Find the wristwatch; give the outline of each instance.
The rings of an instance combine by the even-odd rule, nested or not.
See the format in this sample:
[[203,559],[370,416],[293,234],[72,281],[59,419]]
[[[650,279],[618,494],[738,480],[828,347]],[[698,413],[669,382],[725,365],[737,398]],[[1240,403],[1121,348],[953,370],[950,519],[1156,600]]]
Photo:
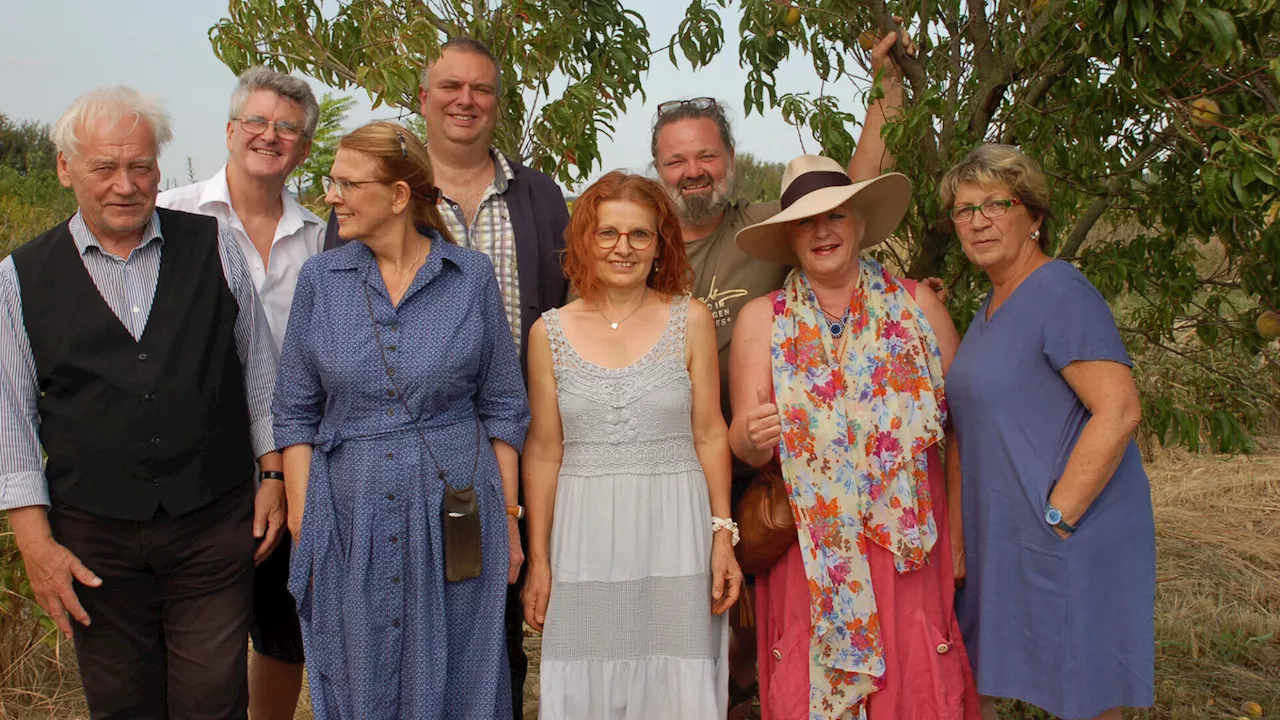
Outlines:
[[525,509],[523,505],[507,505],[506,510],[507,514],[519,520],[524,519],[525,515]]
[[1050,503],[1046,502],[1044,516],[1046,523],[1055,528],[1060,529],[1069,535],[1074,533],[1077,528],[1066,522],[1063,518],[1062,512]]

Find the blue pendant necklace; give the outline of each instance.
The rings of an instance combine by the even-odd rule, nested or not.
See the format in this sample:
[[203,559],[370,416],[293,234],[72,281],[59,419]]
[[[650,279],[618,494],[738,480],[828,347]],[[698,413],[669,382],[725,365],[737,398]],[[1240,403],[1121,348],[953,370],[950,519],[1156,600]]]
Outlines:
[[851,321],[851,315],[852,305],[845,312],[844,316],[838,317],[824,309],[820,308],[826,317],[829,324],[828,327],[830,333],[833,338],[840,338]]

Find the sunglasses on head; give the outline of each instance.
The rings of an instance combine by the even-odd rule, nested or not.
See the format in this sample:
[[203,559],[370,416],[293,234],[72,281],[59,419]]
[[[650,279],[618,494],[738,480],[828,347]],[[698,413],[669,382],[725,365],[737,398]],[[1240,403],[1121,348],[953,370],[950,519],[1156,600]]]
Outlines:
[[716,99],[709,97],[700,97],[691,99],[666,101],[657,106],[657,113],[661,116],[685,106],[689,106],[700,111],[707,110],[717,105]]

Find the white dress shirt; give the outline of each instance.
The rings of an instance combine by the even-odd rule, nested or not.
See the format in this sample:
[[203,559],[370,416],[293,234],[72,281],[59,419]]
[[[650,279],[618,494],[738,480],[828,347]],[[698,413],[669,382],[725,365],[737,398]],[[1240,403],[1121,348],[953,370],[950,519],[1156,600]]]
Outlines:
[[323,249],[325,223],[316,215],[300,205],[287,189],[282,190],[283,213],[277,225],[269,256],[269,263],[264,263],[232,206],[225,166],[208,180],[160,193],[156,204],[165,208],[215,217],[233,234],[247,262],[249,272],[263,306],[277,351],[281,350],[298,275],[306,260]]

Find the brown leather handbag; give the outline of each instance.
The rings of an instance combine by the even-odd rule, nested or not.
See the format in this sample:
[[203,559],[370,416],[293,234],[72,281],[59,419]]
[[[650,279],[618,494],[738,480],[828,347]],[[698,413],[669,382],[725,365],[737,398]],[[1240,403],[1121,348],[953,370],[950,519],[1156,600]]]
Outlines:
[[780,468],[776,462],[769,462],[750,482],[739,503],[738,514],[740,540],[736,548],[736,555],[742,571],[753,574],[759,574],[767,571],[785,554],[791,544],[798,541],[797,528]]

